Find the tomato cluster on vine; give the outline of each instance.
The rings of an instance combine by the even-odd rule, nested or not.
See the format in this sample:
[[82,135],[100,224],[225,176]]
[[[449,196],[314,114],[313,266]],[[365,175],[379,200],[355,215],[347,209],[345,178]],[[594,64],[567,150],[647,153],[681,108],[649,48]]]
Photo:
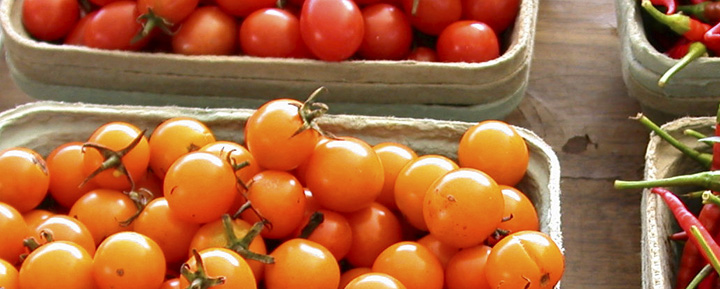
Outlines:
[[115,50],[165,52],[189,55],[245,55],[259,57],[318,59],[326,61],[339,61],[355,59],[372,60],[406,60],[456,62],[485,62],[499,57],[503,50],[500,36],[511,28],[520,8],[520,0],[289,0],[285,1],[269,0],[236,1],[228,0],[80,0],[25,0],[22,4],[22,22],[29,35],[40,41]]
[[216,138],[214,131],[198,119],[187,116],[169,117],[148,132],[128,122],[113,121],[100,126],[86,138],[56,146],[46,157],[23,146],[0,150],[0,265],[0,288],[268,288],[349,288],[553,288],[564,272],[564,254],[548,235],[539,231],[538,214],[532,202],[517,186],[526,173],[530,154],[523,138],[507,123],[495,120],[482,121],[467,129],[459,143],[457,161],[438,154],[419,154],[407,145],[392,140],[371,144],[360,138],[324,132],[319,122],[329,107],[314,100],[316,93],[305,102],[289,99],[273,99],[252,112],[244,125],[241,143]]

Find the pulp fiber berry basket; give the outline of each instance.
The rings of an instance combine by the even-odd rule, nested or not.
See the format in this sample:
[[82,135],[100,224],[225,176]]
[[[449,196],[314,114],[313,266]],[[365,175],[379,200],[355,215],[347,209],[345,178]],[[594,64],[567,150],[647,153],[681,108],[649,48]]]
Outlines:
[[663,74],[678,61],[667,56],[656,49],[651,43],[644,27],[642,14],[644,13],[639,0],[615,0],[619,35],[621,42],[621,57],[623,78],[630,96],[638,100],[644,112],[656,120],[668,121],[685,116],[708,116],[716,114],[718,101],[720,103],[720,57],[702,57],[695,60],[676,74],[663,88],[658,86],[658,81]]
[[271,99],[285,97],[303,100],[318,87],[325,86],[330,92],[322,101],[333,105],[334,112],[368,115],[415,117],[473,121],[503,117],[513,111],[524,97],[529,77],[539,0],[522,0],[516,21],[501,37],[503,53],[499,58],[483,63],[438,63],[407,61],[358,61],[326,62],[317,60],[266,58],[243,56],[185,56],[166,53],[148,53],[99,50],[76,46],[57,45],[35,41],[24,30],[21,19],[22,0],[2,0],[0,19],[5,36],[6,58],[13,79],[20,89],[36,99],[106,104],[171,105],[198,107],[255,107]]
[[[651,193],[649,189],[645,189],[641,200],[642,254],[642,283],[644,289],[666,289],[675,288],[675,277],[682,248],[680,244],[669,239],[670,235],[681,230],[677,224],[673,215],[659,196]],[[702,167],[668,143],[653,133],[647,146],[644,179],[648,180],[659,179],[703,171]],[[687,129],[693,129],[710,136],[714,134],[715,117],[683,117],[663,125],[662,129],[683,143],[702,151],[709,152],[709,148],[693,137],[684,135],[683,131]],[[682,193],[699,190],[699,188],[674,188],[669,189],[676,193]],[[697,212],[699,208],[689,205],[692,210]]]
[[[147,135],[152,133],[152,129],[167,118],[178,116],[190,116],[204,122],[214,133],[218,140],[226,140],[243,143],[243,129],[246,121],[254,110],[246,109],[227,109],[118,105],[76,104],[48,101],[41,101],[20,106],[0,113],[0,150],[18,146],[30,148],[45,156],[57,146],[65,142],[85,139],[99,126],[110,121],[127,121],[143,129],[148,128]],[[431,154],[440,154],[455,160],[458,143],[464,132],[475,123],[457,121],[349,115],[330,115],[321,116],[317,121],[320,127],[334,134],[358,137],[373,145],[384,141],[395,141],[409,146],[420,155]],[[539,217],[541,231],[547,233],[562,250],[563,246],[563,237],[561,229],[560,176],[560,167],[558,159],[550,146],[530,130],[519,127],[514,127],[525,140],[529,148],[530,156],[527,173],[517,187],[526,194],[536,207]],[[555,288],[560,289],[559,283]]]

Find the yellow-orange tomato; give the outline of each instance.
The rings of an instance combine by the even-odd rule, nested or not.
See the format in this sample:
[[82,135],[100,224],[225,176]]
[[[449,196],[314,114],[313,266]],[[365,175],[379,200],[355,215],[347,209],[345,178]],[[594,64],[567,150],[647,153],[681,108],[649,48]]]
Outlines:
[[[334,257],[338,260],[343,259],[350,250],[352,243],[352,229],[346,217],[339,213],[325,209],[321,209],[316,212],[323,214],[323,220],[306,238],[323,246],[333,253]],[[310,221],[312,215],[307,215],[296,231],[295,236],[300,237],[304,228]]]
[[[499,224],[497,228],[509,233],[528,230],[539,231],[539,221],[536,209],[531,201],[524,193],[513,187],[501,185],[501,190],[503,194],[503,198],[505,203],[504,210],[504,221]],[[502,235],[498,235],[492,234],[488,240],[489,245],[495,244],[499,238],[502,238]]]
[[133,222],[128,224],[123,222],[130,220],[137,212],[137,208],[132,200],[125,194],[119,191],[110,189],[96,189],[87,193],[75,202],[68,213],[69,216],[77,219],[85,225],[91,233],[96,244],[100,244],[106,237],[115,233],[123,231],[129,231],[133,230]]
[[261,232],[262,236],[267,239],[281,239],[287,237],[296,230],[302,220],[305,210],[305,206],[306,198],[304,189],[297,179],[291,174],[285,171],[269,170],[265,170],[255,175],[250,184],[246,196],[252,205],[254,210],[246,210],[241,214],[241,218],[251,223],[261,221],[260,215],[272,224]]
[[460,168],[444,175],[432,184],[425,195],[423,214],[430,233],[443,243],[460,248],[470,247],[481,243],[495,230],[502,220],[503,216],[504,200],[499,186],[486,173],[470,168]]
[[306,185],[321,205],[325,208],[344,213],[355,211],[365,208],[375,201],[381,192],[384,184],[384,173],[382,163],[371,146],[362,140],[350,137],[331,139],[317,145],[307,165],[305,175]]
[[[236,177],[246,185],[247,185],[255,175],[261,171],[262,169],[249,151],[245,147],[238,143],[229,141],[216,141],[206,145],[199,150],[217,154],[222,158],[231,161],[235,167],[246,163],[239,169],[236,168]],[[239,194],[238,194],[228,213],[233,214],[241,207],[246,200]],[[244,187],[240,187],[240,191],[244,191]]]
[[372,266],[373,271],[387,274],[394,277],[398,280],[408,289],[442,289],[444,282],[444,271],[442,265],[435,255],[425,247],[416,242],[410,241],[403,241],[394,244],[388,247],[379,254]]
[[[97,128],[87,140],[85,145],[83,160],[84,166],[83,173],[88,177],[101,168],[101,173],[91,177],[90,181],[95,183],[98,187],[119,190],[127,190],[132,188],[131,180],[135,182],[144,178],[148,170],[150,151],[147,139],[139,128],[132,124],[125,122],[109,122]],[[121,159],[110,166],[103,165],[107,158],[106,154],[111,151],[116,152]],[[133,147],[132,144],[137,141]]]
[[134,231],[144,235],[150,238],[158,244],[162,250],[167,263],[173,263],[183,261],[187,259],[187,254],[192,239],[195,234],[201,225],[193,222],[184,221],[174,216],[170,210],[167,201],[164,197],[159,197],[148,203],[134,222]]
[[402,230],[400,222],[397,216],[391,211],[375,201],[368,207],[352,213],[346,214],[347,219],[352,229],[352,242],[351,247],[345,258],[351,265],[358,267],[370,267],[378,255],[387,247],[402,240]]
[[372,272],[372,269],[368,267],[355,267],[350,269],[349,269],[342,273],[341,275],[340,282],[338,288],[339,289],[344,289],[350,281],[361,275]]
[[155,175],[162,179],[173,162],[186,153],[197,150],[206,145],[215,141],[215,137],[213,133],[205,124],[194,118],[188,117],[174,117],[166,120],[161,123],[155,128],[148,141],[150,152],[150,156],[149,165]]
[[18,271],[15,266],[14,266],[7,261],[0,259],[0,288],[9,289],[18,289],[19,287],[18,275]]
[[34,230],[38,225],[47,219],[56,214],[52,212],[44,209],[34,209],[22,214],[23,218],[27,225],[30,230]]
[[492,247],[482,244],[477,246],[466,248],[453,255],[448,262],[445,273],[445,283],[447,289],[491,289],[486,277],[485,271],[487,258]]
[[92,270],[93,278],[100,289],[117,289],[128,288],[141,289],[145,288],[152,289],[159,288],[164,280],[166,269],[166,262],[161,248],[151,238],[135,232],[120,232],[106,238],[98,247],[93,261]]
[[427,226],[425,222],[422,209],[425,195],[430,185],[436,180],[448,172],[457,169],[458,165],[452,160],[443,155],[427,155],[421,156],[411,161],[399,172],[395,183],[394,192],[395,201],[399,210],[410,225],[422,231],[427,231]]
[[76,219],[66,215],[58,214],[50,217],[41,223],[36,227],[34,236],[39,243],[46,243],[48,238],[54,241],[64,240],[73,242],[82,247],[83,247],[90,256],[93,256],[96,250],[96,244],[91,232],[89,230],[83,223]]
[[23,240],[31,234],[31,232],[21,214],[13,207],[8,204],[0,202],[0,233],[0,258],[14,264],[18,262],[20,257],[25,251]]
[[55,241],[39,247],[29,254],[23,262],[18,275],[20,288],[29,289],[59,288],[64,289],[94,289],[95,286],[92,275],[92,271],[93,259],[83,248],[72,242],[66,241]]
[[40,204],[47,194],[50,178],[45,159],[38,153],[31,149],[22,147],[13,147],[0,151],[0,201],[9,204],[22,214],[35,208]]
[[473,126],[466,131],[460,141],[458,149],[458,161],[461,167],[466,167],[478,169],[486,173],[490,176],[499,184],[511,186],[515,186],[524,176],[529,162],[529,153],[527,145],[525,141],[519,133],[511,126],[504,122],[496,120],[485,120]]
[[83,171],[84,164],[83,157],[84,156],[82,142],[68,142],[57,147],[47,156],[46,161],[48,170],[51,176],[48,189],[50,194],[57,203],[66,208],[70,208],[76,200],[89,191],[98,188],[96,184],[92,182],[83,184],[87,176]]
[[536,289],[553,288],[561,278],[564,272],[564,256],[561,249],[547,234],[536,231],[522,231],[508,235],[493,246],[486,263],[486,276],[491,288],[521,288]]
[[417,240],[418,243],[424,246],[434,254],[442,264],[444,269],[452,256],[459,252],[460,249],[442,242],[433,235],[432,234],[428,234]]
[[383,166],[385,176],[383,189],[377,199],[377,201],[392,210],[396,210],[397,209],[394,192],[397,176],[407,163],[418,157],[415,151],[405,145],[395,142],[384,142],[372,146],[381,161]]
[[384,273],[372,272],[358,276],[349,282],[345,288],[346,289],[406,289],[407,287],[402,284],[399,280],[392,276]]
[[333,257],[332,253],[321,245],[305,239],[295,238],[286,241],[280,244],[271,254],[274,258],[274,263],[266,265],[265,276],[266,289],[302,289],[306,288],[323,289],[336,289],[340,280],[340,269],[337,260]]
[[[253,289],[257,288],[257,282],[254,277],[252,270],[244,259],[234,251],[224,248],[209,248],[198,252],[197,255],[201,259],[204,273],[211,278],[216,278],[220,276],[224,278],[224,283],[211,287],[218,289],[229,288],[242,288]],[[191,272],[197,272],[199,269],[197,257],[192,256],[185,264]],[[190,284],[194,280],[188,280],[184,275],[180,279],[180,288],[190,288]]]

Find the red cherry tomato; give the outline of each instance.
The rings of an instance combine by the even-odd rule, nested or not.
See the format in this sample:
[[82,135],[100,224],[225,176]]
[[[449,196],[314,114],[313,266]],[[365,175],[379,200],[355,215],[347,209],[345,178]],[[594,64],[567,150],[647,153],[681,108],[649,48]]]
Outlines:
[[418,46],[411,51],[407,58],[409,60],[421,61],[432,62],[436,62],[437,60],[437,54],[434,49],[426,47],[420,46]]
[[86,46],[94,48],[116,50],[139,50],[145,46],[150,41],[151,35],[145,37],[133,43],[133,39],[142,29],[142,24],[136,20],[140,15],[137,9],[137,2],[128,0],[120,0],[108,4],[100,8],[95,16],[90,19],[84,32],[84,38],[83,42]]
[[451,24],[441,32],[438,38],[436,48],[439,61],[446,62],[485,62],[497,58],[500,54],[499,42],[496,34],[489,26],[481,22],[469,20],[458,21]]
[[463,8],[463,13],[464,19],[481,21],[488,25],[498,34],[503,32],[515,22],[520,6],[520,0],[462,0]]
[[40,40],[47,41],[54,41],[59,40],[69,34],[80,18],[80,8],[77,0],[27,0],[22,2],[22,22],[25,28],[30,35]]
[[197,7],[199,0],[137,0],[137,8],[140,14],[147,15],[151,9],[153,14],[153,15],[160,18],[171,25],[179,24],[191,14]]
[[361,57],[372,60],[397,60],[405,58],[409,53],[413,38],[412,28],[407,16],[400,8],[386,3],[378,3],[363,8],[362,12],[364,23],[364,38],[358,52]]
[[215,6],[202,6],[193,11],[182,24],[176,33],[172,34],[172,46],[173,52],[186,55],[231,55],[237,53],[237,36],[238,24],[234,17]]
[[226,0],[215,0],[216,4],[222,9],[226,11],[229,14],[238,17],[245,17],[249,15],[253,12],[260,9],[273,7],[277,2],[274,0],[250,0],[246,1]]
[[[447,26],[461,18],[462,14],[462,7],[461,0],[402,0],[402,5],[406,13],[409,17],[411,24],[419,31],[429,35],[436,36],[440,34]],[[416,11],[413,11],[413,4],[417,1]]]
[[98,10],[94,10],[89,13],[81,17],[70,32],[66,36],[62,42],[67,45],[72,45],[85,46],[84,42],[85,32],[87,25],[90,21],[97,13]]
[[303,40],[311,52],[321,60],[332,61],[339,61],[347,59],[353,55],[357,51],[361,44],[364,36],[364,27],[362,14],[358,6],[351,0],[306,0],[303,5],[300,16],[300,29]]
[[300,35],[300,26],[298,17],[286,10],[275,8],[265,8],[254,12],[244,19],[240,28],[239,39],[243,52],[248,55],[262,57],[298,57],[302,51],[308,50]]

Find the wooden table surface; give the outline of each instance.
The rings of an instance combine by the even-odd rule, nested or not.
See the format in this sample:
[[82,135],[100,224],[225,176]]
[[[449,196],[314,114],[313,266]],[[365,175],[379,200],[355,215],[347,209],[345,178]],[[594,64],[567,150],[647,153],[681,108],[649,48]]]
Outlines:
[[[641,287],[640,230],[640,191],[618,191],[613,188],[612,182],[617,179],[641,179],[642,175],[645,149],[648,139],[648,131],[629,118],[642,110],[637,101],[629,97],[621,75],[620,52],[614,1],[566,0],[540,0],[536,38],[529,85],[524,100],[505,120],[510,123],[531,129],[554,148],[561,162],[562,174],[562,188],[563,230],[567,267],[562,288],[582,289],[637,288]],[[0,111],[34,100],[24,94],[12,83],[4,58],[0,64]]]

